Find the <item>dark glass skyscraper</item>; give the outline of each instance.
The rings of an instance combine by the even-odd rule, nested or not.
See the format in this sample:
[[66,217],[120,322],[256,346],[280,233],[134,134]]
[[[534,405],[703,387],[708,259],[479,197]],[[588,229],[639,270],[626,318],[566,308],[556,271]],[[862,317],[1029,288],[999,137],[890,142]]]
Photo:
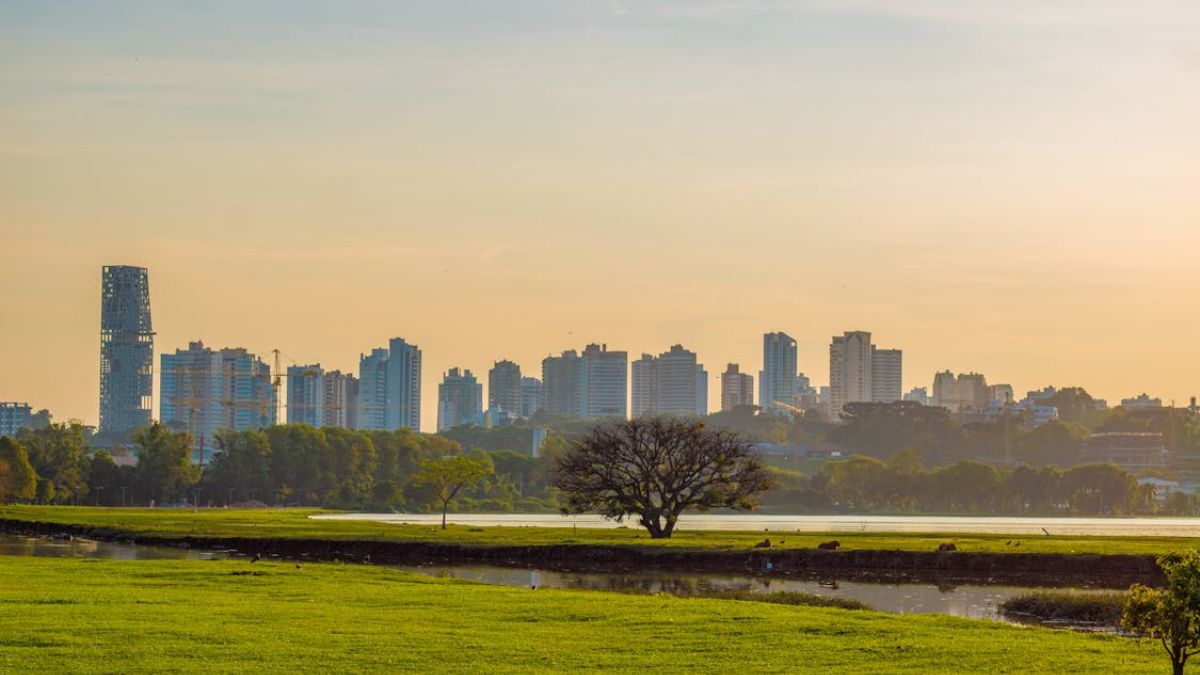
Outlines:
[[153,387],[153,337],[147,269],[138,267],[124,266],[104,266],[102,274],[100,392],[99,429],[104,434],[124,434],[150,422]]

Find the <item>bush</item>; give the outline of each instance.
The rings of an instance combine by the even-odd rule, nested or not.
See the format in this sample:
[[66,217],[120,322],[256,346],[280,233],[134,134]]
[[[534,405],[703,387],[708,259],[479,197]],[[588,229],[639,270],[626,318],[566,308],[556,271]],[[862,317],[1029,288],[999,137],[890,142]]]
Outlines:
[[1019,595],[1007,600],[1000,605],[1001,613],[1011,617],[1025,617],[1048,622],[1092,623],[1115,627],[1119,625],[1127,594],[1119,592],[1087,593],[1056,591],[1038,591]]

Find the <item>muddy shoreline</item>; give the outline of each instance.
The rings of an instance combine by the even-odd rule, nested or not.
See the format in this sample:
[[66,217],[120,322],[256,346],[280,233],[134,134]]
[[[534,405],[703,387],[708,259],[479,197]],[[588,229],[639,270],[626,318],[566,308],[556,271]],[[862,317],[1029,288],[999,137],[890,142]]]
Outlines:
[[571,544],[530,546],[477,546],[403,541],[149,535],[97,527],[0,519],[0,532],[32,536],[71,536],[124,543],[233,551],[240,554],[297,559],[422,566],[474,564],[580,573],[595,572],[613,573],[649,571],[746,575],[793,578],[948,584],[960,583],[1062,587],[1126,588],[1133,583],[1160,585],[1165,581],[1152,555],[939,552],[874,550],[762,549],[739,551]]

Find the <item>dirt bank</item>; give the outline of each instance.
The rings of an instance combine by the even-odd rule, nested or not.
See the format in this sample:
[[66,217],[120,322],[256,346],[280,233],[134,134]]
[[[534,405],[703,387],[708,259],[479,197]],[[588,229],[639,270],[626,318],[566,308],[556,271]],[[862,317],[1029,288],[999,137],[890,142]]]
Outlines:
[[444,565],[479,564],[573,572],[629,572],[650,571],[765,575],[782,577],[951,583],[1011,584],[1056,586],[1079,585],[1122,589],[1135,582],[1159,585],[1164,580],[1152,555],[936,552],[872,550],[762,549],[740,551],[570,544],[531,546],[475,546],[429,542],[280,538],[203,537],[144,535],[111,529],[0,519],[0,531],[35,536],[67,535],[135,544],[230,550],[247,555],[279,556],[285,558],[412,565]]

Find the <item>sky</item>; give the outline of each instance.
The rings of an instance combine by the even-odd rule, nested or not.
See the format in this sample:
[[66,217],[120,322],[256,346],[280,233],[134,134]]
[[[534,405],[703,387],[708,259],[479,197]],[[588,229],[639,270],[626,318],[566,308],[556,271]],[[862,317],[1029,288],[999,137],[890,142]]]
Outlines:
[[763,332],[782,330],[798,339],[800,370],[827,384],[829,338],[848,330],[871,330],[880,346],[904,349],[904,387],[930,386],[935,370],[976,371],[1018,390],[1079,385],[1113,402],[1143,391],[1182,404],[1200,389],[1197,251],[1200,238],[1200,4],[1190,0],[844,0],[479,0],[411,2],[0,2],[0,400],[18,400],[93,424],[98,418],[100,268],[107,263],[149,267],[157,353],[198,340],[356,372],[358,355],[401,335],[424,352],[423,429],[436,425],[436,385],[448,367],[468,367],[483,379],[492,362],[508,357],[536,376],[543,356],[595,342],[638,355],[680,343],[697,352],[710,373],[710,407],[719,402],[718,375],[730,361],[757,375]]

